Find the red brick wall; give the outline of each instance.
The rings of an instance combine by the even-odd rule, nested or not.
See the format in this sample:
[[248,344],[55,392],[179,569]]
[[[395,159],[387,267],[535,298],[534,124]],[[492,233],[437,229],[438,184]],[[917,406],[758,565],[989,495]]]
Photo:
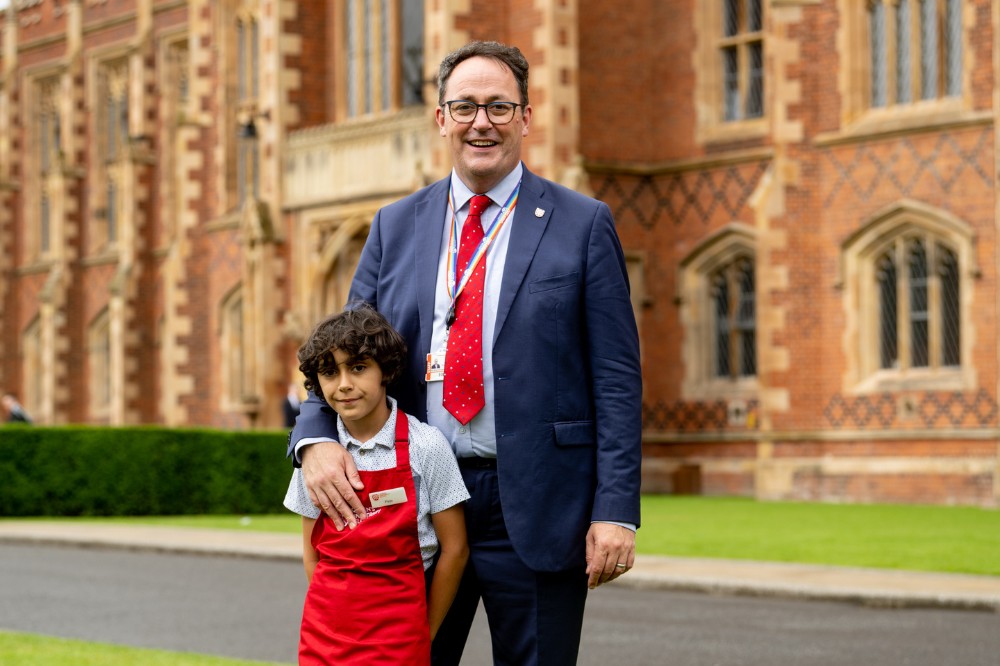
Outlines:
[[[768,69],[771,112],[802,126],[802,140],[783,143],[781,156],[797,169],[782,190],[783,213],[769,216],[770,229],[784,230],[787,244],[770,252],[771,265],[788,271],[788,288],[768,291],[768,302],[784,311],[774,335],[765,342],[789,353],[789,370],[760,371],[761,386],[787,392],[789,408],[768,410],[774,431],[837,431],[845,429],[969,429],[997,427],[995,233],[996,206],[993,127],[987,122],[964,127],[939,127],[837,143],[813,142],[818,135],[842,130],[837,32],[841,21],[835,1],[801,7],[801,21],[787,26],[787,37],[797,43],[801,59],[784,65],[781,76],[801,87],[801,101],[793,103],[774,97],[774,71]],[[591,172],[590,187],[613,208],[624,248],[645,254],[645,287],[652,303],[642,311],[646,428],[669,435],[731,431],[712,402],[684,402],[679,393],[685,370],[681,353],[685,334],[676,301],[678,264],[715,232],[732,221],[757,226],[747,199],[771,161],[656,172],[654,166],[770,144],[772,139],[696,145],[695,3],[687,1],[631,4],[580,1],[581,149],[587,161],[649,167],[650,175],[598,170]],[[840,286],[841,244],[878,210],[908,198],[946,210],[972,226],[980,275],[962,275],[974,292],[975,338],[972,351],[978,386],[961,392],[910,391],[918,416],[903,422],[895,404],[902,392],[861,396],[845,393],[844,292]],[[796,496],[820,499],[879,501],[925,501],[936,492],[942,501],[977,503],[995,501],[991,476],[922,473],[890,479],[864,473],[847,479],[813,478],[803,471],[796,476]],[[919,459],[934,456],[996,458],[995,442],[961,442],[959,433],[955,442],[821,444],[776,444],[775,456],[863,455],[858,451],[878,450],[870,455]],[[973,110],[991,109],[994,82],[990,2],[974,0],[975,23],[964,56],[974,65],[970,95]],[[754,450],[735,453],[720,441],[647,443],[646,459],[664,458],[680,464],[719,459],[736,461],[756,458]],[[754,493],[753,474],[715,473],[709,464],[702,471],[703,493]]]
[[309,0],[296,3],[297,17],[285,21],[284,29],[289,33],[302,35],[302,54],[286,56],[284,67],[300,72],[301,86],[290,91],[287,102],[299,109],[300,122],[288,125],[288,130],[323,124],[332,120],[332,86],[328,84],[328,75],[333,63],[332,40],[326,38],[332,27],[327,23],[331,13],[324,0]]

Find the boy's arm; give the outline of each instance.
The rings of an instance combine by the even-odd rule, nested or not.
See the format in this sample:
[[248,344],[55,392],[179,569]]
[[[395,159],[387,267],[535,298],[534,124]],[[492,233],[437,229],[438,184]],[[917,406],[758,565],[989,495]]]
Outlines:
[[317,520],[303,516],[303,561],[307,580],[311,582],[315,568],[318,562],[319,557],[318,553],[313,547],[311,538],[315,524]]
[[439,542],[440,551],[431,584],[428,606],[428,615],[430,627],[430,636],[433,641],[455,597],[469,554],[465,524],[463,504],[460,503],[430,516]]

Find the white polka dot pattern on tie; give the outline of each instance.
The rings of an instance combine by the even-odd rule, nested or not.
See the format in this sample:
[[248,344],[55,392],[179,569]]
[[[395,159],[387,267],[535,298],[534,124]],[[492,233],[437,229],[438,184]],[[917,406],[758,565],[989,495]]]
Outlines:
[[[482,360],[482,308],[487,258],[485,254],[473,269],[473,273],[456,302],[455,321],[449,333],[445,367],[443,406],[462,424],[466,424],[485,406]],[[475,195],[470,202],[470,209],[463,226],[457,261],[456,283],[460,283],[465,270],[476,249],[484,236],[481,217],[482,213],[490,204],[490,199],[484,195]]]

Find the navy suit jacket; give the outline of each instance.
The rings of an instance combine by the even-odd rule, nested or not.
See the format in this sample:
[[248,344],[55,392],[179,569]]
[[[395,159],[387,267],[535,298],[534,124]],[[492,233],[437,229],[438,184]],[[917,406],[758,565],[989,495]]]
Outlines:
[[[499,490],[511,543],[522,560],[535,571],[559,571],[585,565],[585,536],[592,520],[638,523],[641,452],[641,377],[637,329],[631,305],[625,262],[609,208],[602,203],[524,171],[519,199],[513,216],[493,343],[493,357]],[[408,360],[402,379],[388,389],[404,411],[426,421],[426,354],[430,348],[439,250],[444,229],[449,183],[447,178],[380,210],[374,220],[351,287],[351,297],[371,303],[401,332],[408,344]],[[290,440],[336,435],[336,415],[323,401],[312,394],[303,406]]]

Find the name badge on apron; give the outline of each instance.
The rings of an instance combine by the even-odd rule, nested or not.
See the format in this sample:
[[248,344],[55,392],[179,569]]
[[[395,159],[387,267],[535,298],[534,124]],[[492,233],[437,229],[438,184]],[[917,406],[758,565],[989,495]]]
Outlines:
[[407,502],[406,493],[404,487],[399,487],[391,489],[378,491],[374,491],[369,494],[369,498],[373,509],[376,508]]

